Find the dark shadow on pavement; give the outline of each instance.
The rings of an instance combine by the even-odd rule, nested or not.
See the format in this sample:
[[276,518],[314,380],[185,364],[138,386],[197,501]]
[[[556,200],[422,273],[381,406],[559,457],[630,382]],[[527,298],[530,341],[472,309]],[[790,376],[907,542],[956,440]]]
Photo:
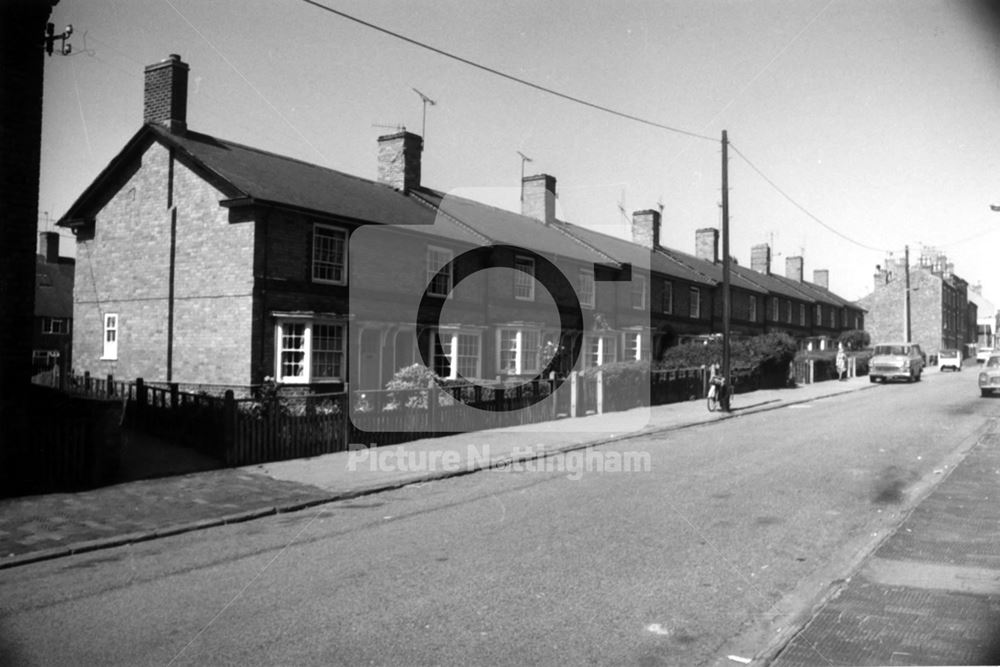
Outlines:
[[122,430],[123,450],[121,466],[113,483],[118,483],[198,472],[224,468],[223,463],[194,449],[141,433],[128,428]]

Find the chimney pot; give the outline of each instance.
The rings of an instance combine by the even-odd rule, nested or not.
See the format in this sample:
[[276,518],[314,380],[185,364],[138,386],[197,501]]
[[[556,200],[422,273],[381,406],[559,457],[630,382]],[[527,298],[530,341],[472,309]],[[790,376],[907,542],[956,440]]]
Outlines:
[[803,259],[800,255],[796,257],[786,257],[786,277],[797,282],[803,282]]
[[423,139],[418,135],[405,131],[378,137],[378,181],[405,193],[409,191],[420,187],[421,175],[421,158],[423,146]]
[[632,236],[633,242],[648,248],[655,249],[660,247],[660,239],[661,215],[659,211],[653,210],[634,211],[632,223]]
[[696,256],[700,259],[714,263],[718,263],[719,230],[715,228],[703,228],[696,230]]
[[751,269],[766,275],[771,275],[771,252],[768,244],[761,244],[751,247]]
[[145,67],[144,112],[144,122],[162,125],[172,132],[182,132],[186,130],[187,93],[189,66],[181,60],[180,55],[172,54],[167,58],[158,63]]
[[536,219],[546,224],[550,224],[555,221],[556,177],[546,174],[539,174],[525,177],[522,181],[522,215]]
[[45,262],[49,264],[56,264],[59,260],[59,236],[58,232],[49,231],[40,233],[41,251],[45,258]]

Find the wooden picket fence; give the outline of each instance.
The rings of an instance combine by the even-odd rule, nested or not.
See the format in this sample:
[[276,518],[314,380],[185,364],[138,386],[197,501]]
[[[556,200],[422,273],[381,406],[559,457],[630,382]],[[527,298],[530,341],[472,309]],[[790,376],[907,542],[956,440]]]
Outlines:
[[635,391],[605,391],[601,373],[585,376],[574,374],[561,382],[537,379],[523,384],[472,385],[468,384],[401,391],[384,390],[273,396],[265,400],[246,398],[253,388],[208,392],[181,391],[178,384],[145,383],[141,378],[129,383],[86,375],[68,379],[67,385],[74,393],[120,399],[125,407],[125,422],[129,427],[196,449],[231,467],[271,461],[315,456],[349,449],[351,445],[382,446],[459,432],[467,432],[627,409],[640,405],[656,405],[704,397],[707,384],[707,371],[701,367],[651,372],[649,388],[635,387]]

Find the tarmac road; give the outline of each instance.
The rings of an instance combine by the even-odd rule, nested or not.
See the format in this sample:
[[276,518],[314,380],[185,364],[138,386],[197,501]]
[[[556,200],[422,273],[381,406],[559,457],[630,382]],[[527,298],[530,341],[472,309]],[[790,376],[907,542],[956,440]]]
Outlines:
[[965,373],[927,376],[922,383],[884,387],[599,447],[606,463],[625,451],[648,456],[649,469],[572,475],[525,466],[422,484],[289,514],[0,571],[0,657],[5,664],[99,663],[246,664],[725,664],[726,655],[751,655],[764,649],[777,630],[858,565],[969,448],[1000,404],[968,391],[974,376]]

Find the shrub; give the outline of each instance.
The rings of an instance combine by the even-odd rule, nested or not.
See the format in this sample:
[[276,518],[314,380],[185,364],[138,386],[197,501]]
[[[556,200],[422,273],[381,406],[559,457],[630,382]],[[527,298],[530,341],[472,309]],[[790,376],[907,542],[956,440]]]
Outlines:
[[[769,333],[748,338],[731,341],[730,356],[732,368],[747,369],[750,375],[758,379],[762,386],[783,386],[788,376],[789,365],[795,357],[798,343],[790,336],[783,333]],[[705,343],[691,343],[668,348],[658,366],[667,369],[698,367],[721,363],[723,354],[722,340],[711,340]]]
[[629,408],[642,404],[649,393],[649,381],[651,365],[648,361],[627,361],[625,362],[616,362],[589,368],[582,372],[582,377],[586,379],[594,378],[599,371],[603,374],[605,400],[617,408]]
[[838,342],[843,344],[845,350],[861,350],[870,346],[870,335],[865,330],[850,330],[842,332],[838,338]]

